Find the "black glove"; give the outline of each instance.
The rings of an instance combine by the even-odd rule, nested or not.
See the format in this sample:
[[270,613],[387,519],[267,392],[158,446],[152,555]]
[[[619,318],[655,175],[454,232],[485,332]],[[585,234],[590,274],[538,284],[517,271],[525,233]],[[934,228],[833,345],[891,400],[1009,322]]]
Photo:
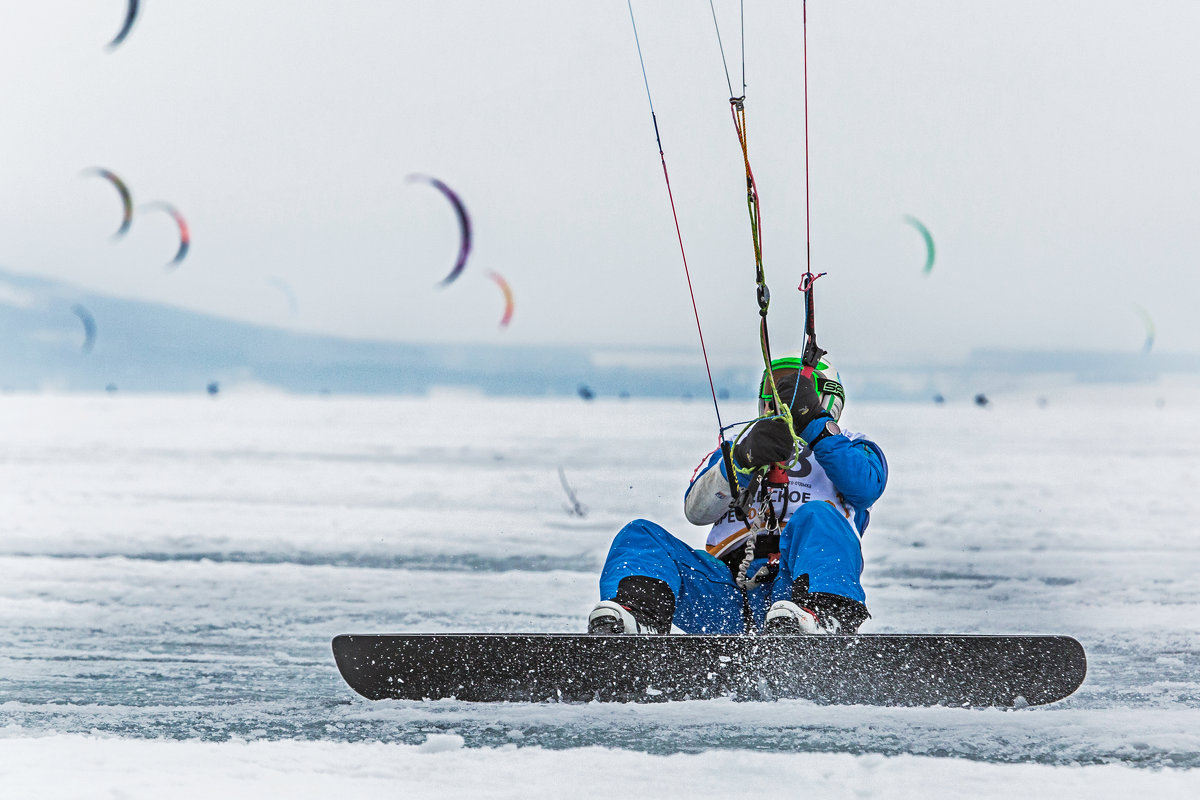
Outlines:
[[776,389],[781,400],[790,405],[793,427],[798,437],[802,434],[805,428],[816,418],[830,415],[821,405],[820,399],[811,376],[803,378],[799,372],[792,372],[783,376],[776,381]]
[[791,460],[794,446],[792,437],[784,420],[776,418],[757,422],[740,440],[734,448],[733,453],[739,465],[746,468],[760,467],[776,462],[786,462]]

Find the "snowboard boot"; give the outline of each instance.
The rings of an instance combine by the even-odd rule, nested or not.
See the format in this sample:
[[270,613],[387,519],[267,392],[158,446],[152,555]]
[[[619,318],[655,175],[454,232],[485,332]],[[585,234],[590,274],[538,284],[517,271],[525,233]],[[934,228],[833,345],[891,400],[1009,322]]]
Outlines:
[[821,624],[816,613],[810,609],[802,607],[791,601],[784,600],[773,603],[766,615],[764,629],[765,634],[781,634],[785,635],[808,634],[827,634],[837,632],[827,628]]
[[809,574],[802,574],[792,582],[791,600],[776,601],[768,610],[764,625],[764,632],[768,634],[854,634],[865,620],[870,617],[865,605],[848,597],[822,592],[809,592]]
[[669,586],[664,581],[644,576],[627,576],[620,581],[614,598],[599,602],[588,616],[588,633],[601,635],[624,634],[666,634],[670,632],[675,606],[675,597]]
[[630,610],[613,601],[600,601],[588,616],[588,634],[595,635],[644,634],[657,634],[661,632],[657,629],[640,623]]

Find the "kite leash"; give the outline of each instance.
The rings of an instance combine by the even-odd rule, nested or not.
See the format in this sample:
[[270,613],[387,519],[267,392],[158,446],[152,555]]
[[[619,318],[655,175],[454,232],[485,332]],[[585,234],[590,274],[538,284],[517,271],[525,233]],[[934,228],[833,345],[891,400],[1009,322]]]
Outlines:
[[[773,404],[773,413],[759,417],[756,421],[781,417],[792,431],[790,405],[781,401],[771,366],[772,361],[768,319],[771,296],[765,273],[761,235],[761,203],[749,154],[746,109],[744,2],[740,3],[741,12],[742,72],[742,93],[736,96],[733,89],[714,3],[710,0],[715,32],[726,77],[731,115],[741,154],[745,177],[746,199],[754,258],[756,300],[759,313],[759,341],[764,367],[763,395],[769,389]],[[732,446],[725,437],[726,429],[722,429],[723,451],[732,494],[730,506],[738,520],[746,522],[747,530],[744,553],[735,575],[736,585],[745,590],[759,586],[758,575],[748,576],[748,570],[755,557],[759,535],[778,533],[786,505],[780,513],[774,508],[773,491],[780,490],[786,504],[788,479],[785,464],[776,463],[753,469],[736,468],[731,456]],[[745,487],[739,488],[738,472],[748,477]],[[798,442],[793,432],[793,453],[798,452]],[[739,433],[738,440],[752,428],[752,424]]]
[[[785,419],[793,439],[794,453],[798,453],[802,444],[791,422],[791,403],[781,402],[773,371],[768,321],[770,294],[765,275],[762,243],[761,204],[749,155],[746,109],[744,0],[741,4],[742,66],[743,75],[741,96],[734,96],[715,10],[711,0],[710,5],[730,95],[731,112],[745,171],[747,202],[755,264],[756,297],[760,316],[759,335],[764,367],[764,378],[761,394],[772,398],[774,417]],[[788,484],[787,464],[775,463],[755,471],[747,487],[731,504],[738,517],[747,521],[747,535],[744,554],[734,578],[740,588],[749,590],[758,584],[758,575],[748,578],[747,573],[755,554],[759,534],[776,532],[787,512]],[[812,254],[807,51],[807,4],[805,0],[803,14],[805,202],[806,254],[805,273],[798,288],[804,294],[805,312],[804,329],[805,339],[801,375],[810,379],[825,352],[817,343],[814,283],[825,274],[812,272]],[[782,489],[783,507],[777,514],[772,499],[772,489]]]
[[768,315],[771,297],[765,274],[761,233],[761,204],[753,169],[749,158],[748,133],[746,114],[745,47],[744,1],[739,3],[741,28],[742,93],[735,96],[714,3],[710,0],[710,9],[729,92],[730,111],[742,158],[746,184],[746,201],[751,231],[755,273],[756,299],[759,311],[759,340],[766,378],[764,392],[769,388],[776,414],[790,423],[790,407],[781,401],[770,365],[772,361],[768,321]]

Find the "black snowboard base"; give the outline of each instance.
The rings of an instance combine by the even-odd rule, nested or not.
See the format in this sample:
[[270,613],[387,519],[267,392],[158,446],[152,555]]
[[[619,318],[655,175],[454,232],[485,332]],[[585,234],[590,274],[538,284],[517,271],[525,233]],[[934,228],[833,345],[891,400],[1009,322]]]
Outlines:
[[1020,706],[1046,704],[1067,697],[1081,685],[1086,673],[1086,654],[1077,640],[1064,636],[916,635],[866,634],[847,636],[720,636],[716,635],[592,636],[581,634],[443,634],[365,635],[338,635],[332,642],[337,667],[351,688],[368,699],[456,699],[462,701],[653,701],[731,697],[742,700],[798,698],[826,704],[862,704],[888,706]]

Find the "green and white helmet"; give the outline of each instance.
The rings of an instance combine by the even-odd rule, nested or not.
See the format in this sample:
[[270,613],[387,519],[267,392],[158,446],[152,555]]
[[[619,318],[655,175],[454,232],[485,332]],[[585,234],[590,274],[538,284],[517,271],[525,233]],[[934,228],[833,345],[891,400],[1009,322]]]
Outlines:
[[[827,355],[821,357],[813,373],[814,386],[823,407],[835,420],[839,420],[842,412],[845,400],[844,389],[838,372]],[[771,360],[771,366],[777,386],[782,383],[791,384],[793,375],[804,368],[802,353],[791,353]],[[767,403],[773,400],[765,369],[760,383],[759,404],[760,414],[765,412]],[[791,398],[780,397],[786,402]]]

